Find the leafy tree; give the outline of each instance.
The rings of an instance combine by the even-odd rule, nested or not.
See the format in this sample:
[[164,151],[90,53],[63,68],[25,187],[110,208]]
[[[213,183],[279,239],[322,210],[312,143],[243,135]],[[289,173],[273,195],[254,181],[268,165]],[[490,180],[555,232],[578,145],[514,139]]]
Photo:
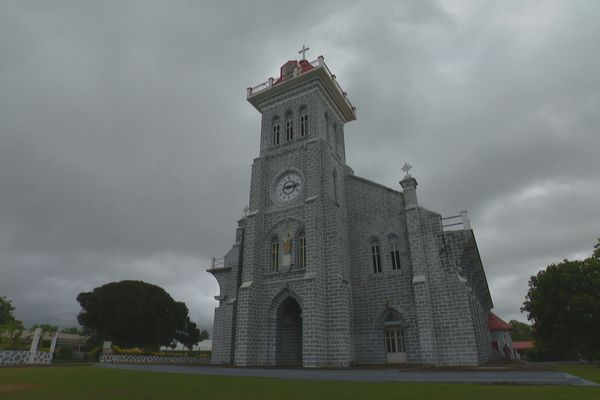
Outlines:
[[0,297],[0,325],[10,324],[16,322],[13,312],[15,309],[11,301],[6,299],[6,297]]
[[140,281],[122,281],[109,283],[94,289],[90,292],[81,293],[76,297],[82,308],[78,318],[79,323],[99,340],[111,340],[114,344],[124,347],[139,347],[151,350],[157,349],[162,345],[169,345],[176,337],[178,332],[188,331],[188,335],[192,335],[187,306],[182,302],[177,302],[163,289],[157,286]]
[[191,350],[195,344],[199,343],[200,337],[200,333],[198,329],[196,324],[188,319],[185,323],[184,327],[176,331],[175,339],[186,347]]
[[600,360],[600,290],[600,258],[591,257],[584,260],[571,261],[567,260],[557,264],[553,264],[529,279],[529,289],[522,310],[528,313],[528,319],[533,321],[533,335],[536,342],[536,350],[542,357],[548,359],[572,359],[583,358],[589,360]]
[[509,323],[513,328],[511,336],[513,341],[528,341],[532,340],[532,329],[531,325],[515,320],[511,320]]
[[207,331],[205,330],[203,330],[200,332],[199,341],[203,341],[204,340],[209,339],[209,335]]
[[84,333],[82,329],[78,327],[67,327],[69,328],[64,328],[61,330],[60,331],[61,333],[74,334],[83,335]]
[[594,246],[594,251],[592,257],[596,259],[600,259],[600,238],[597,238],[597,242],[598,241]]
[[0,297],[0,349],[16,349],[16,345],[18,348],[18,338],[24,328],[22,321],[18,320],[14,317],[13,312],[15,309],[11,301],[6,299],[6,297]]

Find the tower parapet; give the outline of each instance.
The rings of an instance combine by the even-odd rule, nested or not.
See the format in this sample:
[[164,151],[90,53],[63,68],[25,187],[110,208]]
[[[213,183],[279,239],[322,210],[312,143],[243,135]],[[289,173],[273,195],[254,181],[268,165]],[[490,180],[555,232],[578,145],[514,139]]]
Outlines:
[[261,104],[273,97],[282,93],[287,92],[297,86],[302,85],[311,80],[319,80],[322,84],[328,94],[344,117],[346,122],[352,121],[356,119],[356,107],[352,105],[345,92],[338,83],[335,75],[331,73],[325,62],[323,56],[319,56],[316,60],[310,62],[304,59],[298,61],[291,60],[282,65],[280,69],[280,76],[276,79],[271,77],[266,81],[256,86],[247,88],[247,99],[257,110],[262,112]]

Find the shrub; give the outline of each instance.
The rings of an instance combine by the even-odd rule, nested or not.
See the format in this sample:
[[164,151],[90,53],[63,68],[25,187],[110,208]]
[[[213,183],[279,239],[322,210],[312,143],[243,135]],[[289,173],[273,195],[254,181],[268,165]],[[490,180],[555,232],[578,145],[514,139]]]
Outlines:
[[101,353],[102,348],[99,346],[98,346],[89,351],[88,355],[89,359],[93,360],[98,361]]
[[73,357],[73,350],[70,346],[66,346],[64,347],[60,347],[55,353],[55,357],[58,359],[72,359]]
[[132,355],[143,355],[146,353],[141,349],[137,347],[136,347],[129,349],[124,349],[116,345],[112,345],[112,349],[115,354]]

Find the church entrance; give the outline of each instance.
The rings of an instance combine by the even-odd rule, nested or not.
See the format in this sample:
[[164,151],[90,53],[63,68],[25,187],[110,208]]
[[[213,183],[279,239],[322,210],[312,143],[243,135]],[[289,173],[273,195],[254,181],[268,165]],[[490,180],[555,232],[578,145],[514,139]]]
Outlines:
[[404,335],[402,329],[399,327],[386,327],[385,331],[386,353],[386,363],[402,363],[406,362],[406,355],[404,347]]
[[301,308],[297,301],[288,296],[281,304],[277,312],[276,329],[276,365],[289,366],[302,366],[302,319]]

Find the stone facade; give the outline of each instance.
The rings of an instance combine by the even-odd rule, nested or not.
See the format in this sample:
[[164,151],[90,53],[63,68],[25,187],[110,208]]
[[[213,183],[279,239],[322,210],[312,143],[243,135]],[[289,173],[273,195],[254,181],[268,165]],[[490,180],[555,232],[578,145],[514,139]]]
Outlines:
[[444,227],[441,215],[418,206],[415,179],[407,174],[401,182],[402,190],[394,190],[354,175],[345,158],[344,124],[355,119],[355,110],[321,59],[312,63],[291,61],[284,65],[278,80],[272,79],[261,87],[248,90],[248,99],[262,114],[259,156],[252,165],[249,211],[238,223],[235,243],[220,265],[215,264],[210,270],[220,284],[219,305],[215,311],[212,360],[214,364],[253,365],[301,365],[307,367],[333,367],[401,361],[442,365],[477,365],[490,357],[489,338],[485,317],[492,303],[472,230],[466,224],[463,229],[450,231]]
[[30,362],[32,353],[31,351],[16,351],[7,350],[3,351],[0,351],[0,366],[14,365],[37,364],[52,364],[53,354],[49,352],[37,351],[33,351],[33,362]]

